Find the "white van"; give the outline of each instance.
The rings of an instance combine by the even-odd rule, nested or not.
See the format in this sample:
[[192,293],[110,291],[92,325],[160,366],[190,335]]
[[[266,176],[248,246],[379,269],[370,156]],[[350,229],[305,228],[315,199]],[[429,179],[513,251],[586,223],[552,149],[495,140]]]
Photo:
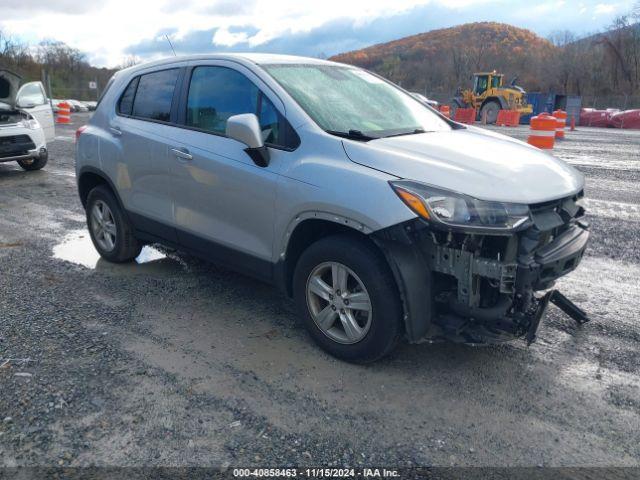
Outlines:
[[53,140],[55,136],[53,111],[41,82],[30,82],[20,86],[21,77],[10,71],[0,69],[0,162],[17,161],[21,167],[27,170],[38,170],[44,167],[48,158],[47,142]]

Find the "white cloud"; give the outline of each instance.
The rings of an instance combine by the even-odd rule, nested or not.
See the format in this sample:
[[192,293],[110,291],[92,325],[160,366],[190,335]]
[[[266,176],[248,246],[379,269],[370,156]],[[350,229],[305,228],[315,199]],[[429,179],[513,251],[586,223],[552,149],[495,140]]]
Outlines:
[[597,15],[605,14],[609,14],[613,13],[616,9],[616,5],[614,4],[610,4],[600,3],[595,6],[594,13]]
[[429,29],[432,9],[451,13],[440,16],[436,23],[451,25],[466,20],[499,20],[517,24],[529,24],[534,18],[548,23],[550,17],[583,7],[598,15],[598,21],[605,21],[612,11],[621,12],[630,9],[635,0],[617,0],[617,5],[599,0],[584,0],[574,7],[562,0],[545,0],[538,2],[523,0],[263,0],[103,0],[99,2],[66,0],[0,0],[0,28],[31,42],[47,39],[60,40],[88,54],[90,61],[103,66],[116,66],[125,60],[127,48],[155,38],[167,31],[172,39],[178,41],[190,33],[200,31],[215,31],[210,42],[229,47],[245,43],[251,48],[260,46],[276,38],[312,31],[332,21],[346,19],[356,26],[367,25],[378,18],[386,18],[409,10],[420,5],[425,5],[424,31]]
[[248,37],[247,33],[243,32],[238,32],[234,33],[225,28],[220,28],[222,29],[217,30],[212,40],[214,44],[226,46],[232,46],[247,41]]
[[[19,10],[20,1],[13,0],[15,5],[9,18],[1,13],[4,7],[0,7],[0,27],[17,36],[37,39],[54,38],[88,53],[91,59],[103,62],[110,66],[117,65],[123,60],[126,47],[146,39],[154,38],[162,29],[175,30],[174,38],[178,38],[191,31],[219,28],[215,41],[225,45],[230,45],[247,39],[246,34],[229,32],[229,27],[247,24],[258,31],[249,40],[251,44],[258,45],[287,32],[308,31],[336,18],[369,19],[401,12],[417,5],[429,3],[429,0],[394,0],[393,4],[386,0],[327,0],[319,1],[281,0],[257,1],[249,8],[234,8],[234,2],[220,1],[213,3],[209,0],[106,0],[90,11],[76,14],[69,7],[70,0],[41,0],[46,9],[33,9],[34,0],[30,1],[29,9]],[[56,9],[58,2],[62,8]]]

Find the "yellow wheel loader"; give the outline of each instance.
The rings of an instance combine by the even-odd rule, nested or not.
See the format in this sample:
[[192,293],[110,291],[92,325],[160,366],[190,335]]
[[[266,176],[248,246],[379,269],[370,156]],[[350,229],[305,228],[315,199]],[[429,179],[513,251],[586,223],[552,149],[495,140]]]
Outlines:
[[507,87],[503,86],[504,75],[495,71],[491,72],[474,73],[473,89],[463,90],[459,89],[453,101],[454,108],[476,108],[478,113],[477,121],[486,118],[487,123],[492,124],[496,122],[499,110],[514,110],[519,112],[523,115],[530,114],[533,110],[532,105],[526,103],[526,93],[523,88],[515,84],[517,77]]

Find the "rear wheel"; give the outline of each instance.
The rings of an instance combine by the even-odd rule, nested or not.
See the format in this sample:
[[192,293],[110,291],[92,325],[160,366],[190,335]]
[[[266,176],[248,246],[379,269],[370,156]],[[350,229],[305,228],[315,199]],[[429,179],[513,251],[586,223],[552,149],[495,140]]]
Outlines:
[[480,111],[480,118],[481,122],[486,117],[486,124],[495,124],[497,120],[499,109],[500,111],[500,104],[495,101],[487,101],[482,107]]
[[92,189],[88,196],[86,209],[87,223],[92,241],[99,254],[108,261],[119,263],[130,261],[139,255],[142,247],[133,234],[133,229],[115,197],[108,187],[101,185]]
[[312,338],[327,352],[343,360],[359,363],[366,363],[374,361],[389,353],[397,343],[402,331],[401,326],[402,310],[398,292],[393,277],[385,260],[377,249],[368,242],[349,235],[338,235],[323,239],[310,246],[302,255],[297,264],[294,276],[294,297],[301,316]]

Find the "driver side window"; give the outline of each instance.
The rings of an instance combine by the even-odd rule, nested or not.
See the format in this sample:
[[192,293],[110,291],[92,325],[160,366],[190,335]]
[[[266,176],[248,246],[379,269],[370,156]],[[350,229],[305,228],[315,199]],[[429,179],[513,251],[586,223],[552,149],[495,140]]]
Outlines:
[[187,102],[186,125],[204,131],[224,135],[228,118],[234,115],[246,113],[255,113],[259,120],[264,142],[269,146],[291,149],[296,148],[299,143],[297,135],[286,120],[277,110],[269,99],[244,75],[228,67],[202,66],[194,69],[191,77]]

